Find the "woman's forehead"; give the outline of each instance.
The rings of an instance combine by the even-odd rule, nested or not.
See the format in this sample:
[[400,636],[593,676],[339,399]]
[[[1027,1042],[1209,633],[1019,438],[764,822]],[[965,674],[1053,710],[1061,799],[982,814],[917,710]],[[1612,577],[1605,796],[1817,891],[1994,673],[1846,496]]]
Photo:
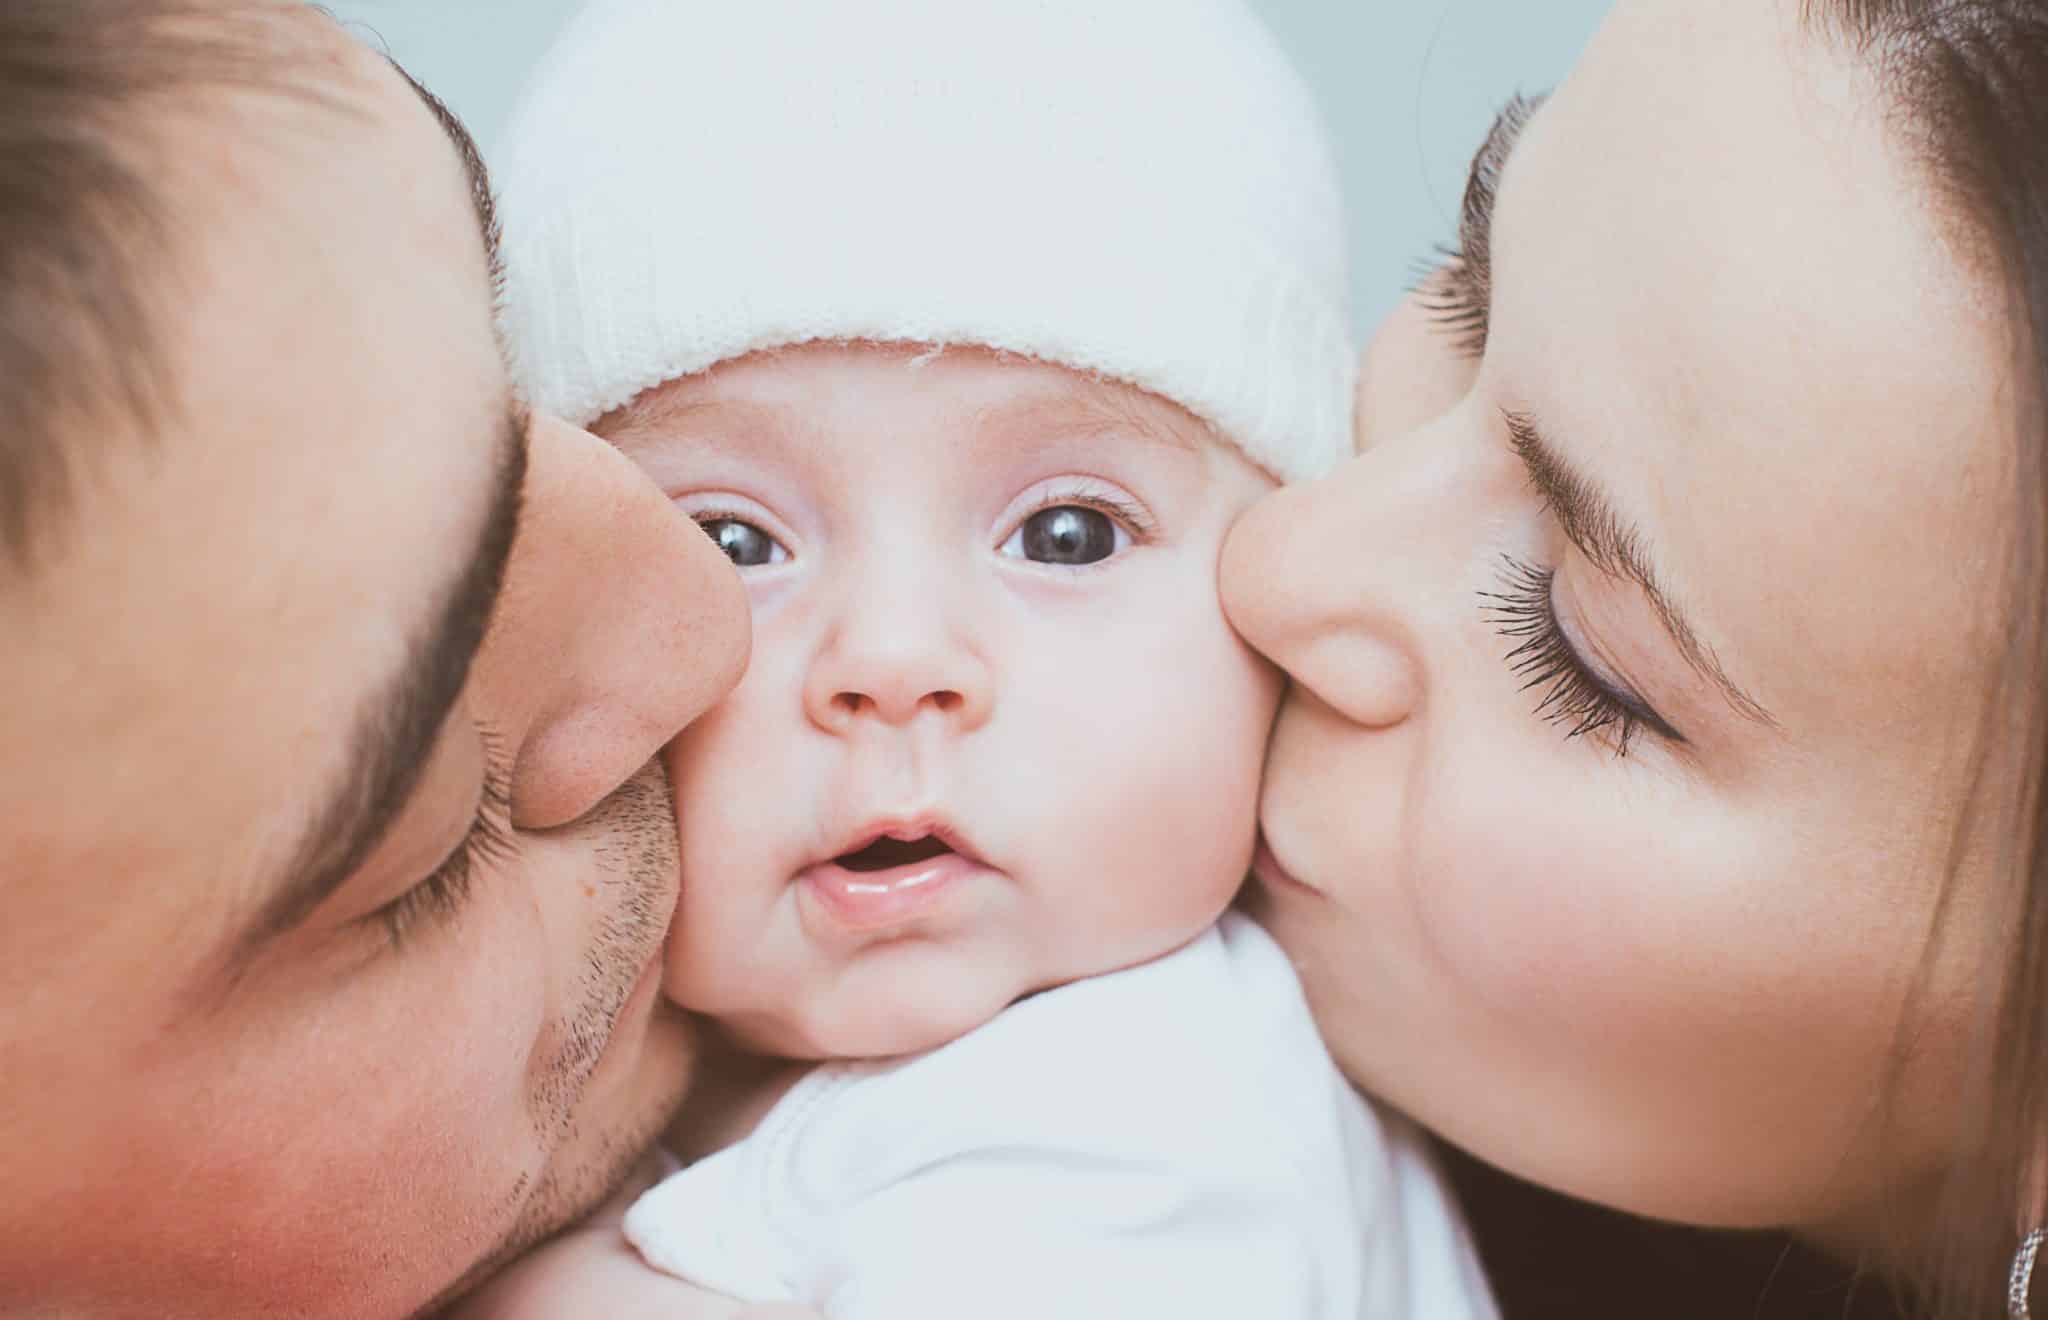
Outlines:
[[1877,83],[1842,50],[1806,31],[1793,5],[1626,3],[1575,74],[1532,122],[1504,177],[1495,229],[1495,343],[1501,387],[1542,418],[1554,442],[1642,524],[1666,574],[1728,662],[1789,725],[1827,726],[1868,713],[1843,703],[1895,705],[1902,684],[1950,683],[1959,700],[1981,689],[1990,594],[1963,590],[1997,554],[2009,525],[1995,499],[2014,428],[2005,335],[1934,205],[1935,190],[1897,138]]

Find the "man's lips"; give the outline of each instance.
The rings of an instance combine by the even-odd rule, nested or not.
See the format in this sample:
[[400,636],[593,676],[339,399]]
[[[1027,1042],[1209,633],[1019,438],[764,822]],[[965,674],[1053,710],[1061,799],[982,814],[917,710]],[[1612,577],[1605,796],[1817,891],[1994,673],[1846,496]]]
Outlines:
[[667,946],[665,939],[655,950],[628,995],[615,1022],[615,1027],[638,1009],[651,1002],[658,992],[664,978]]

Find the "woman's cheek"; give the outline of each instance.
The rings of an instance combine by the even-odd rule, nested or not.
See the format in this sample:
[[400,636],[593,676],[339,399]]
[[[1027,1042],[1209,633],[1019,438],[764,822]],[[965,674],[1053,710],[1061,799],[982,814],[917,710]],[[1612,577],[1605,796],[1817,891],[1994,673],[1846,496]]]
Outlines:
[[1682,859],[1659,857],[1648,843],[1658,808],[1617,789],[1614,777],[1630,770],[1601,760],[1612,754],[1590,743],[1558,741],[1556,753],[1496,730],[1490,748],[1469,748],[1459,773],[1439,775],[1414,803],[1420,819],[1408,868],[1417,928],[1449,989],[1467,1001],[1464,1007],[1522,1030],[1631,1031],[1650,990],[1696,961],[1685,952],[1700,933],[1686,917],[1692,908]]

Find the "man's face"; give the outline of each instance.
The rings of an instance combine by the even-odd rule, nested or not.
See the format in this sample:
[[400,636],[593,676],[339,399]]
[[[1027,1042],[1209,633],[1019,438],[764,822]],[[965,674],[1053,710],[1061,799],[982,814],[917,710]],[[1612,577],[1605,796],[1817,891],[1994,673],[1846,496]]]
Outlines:
[[10,706],[0,755],[0,1313],[47,1305],[55,1314],[405,1314],[589,1204],[647,1144],[685,1088],[691,1039],[656,991],[677,881],[676,828],[656,751],[734,681],[746,653],[745,596],[723,557],[617,454],[577,430],[516,418],[491,326],[489,280],[467,178],[447,135],[396,73],[326,33],[317,70],[334,84],[321,101],[237,93],[164,128],[174,266],[162,279],[175,407],[150,439],[108,438],[83,466],[75,514],[34,569],[0,576],[0,684]]

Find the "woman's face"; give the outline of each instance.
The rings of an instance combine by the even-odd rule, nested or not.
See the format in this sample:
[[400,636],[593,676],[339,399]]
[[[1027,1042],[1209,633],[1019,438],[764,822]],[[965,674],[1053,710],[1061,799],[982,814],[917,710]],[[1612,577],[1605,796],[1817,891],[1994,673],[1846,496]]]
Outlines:
[[[1854,1235],[1882,1189],[1941,1165],[1984,951],[1972,943],[1983,872],[1957,822],[2001,634],[1995,575],[2004,542],[2013,417],[2004,323],[1912,162],[1887,135],[1887,108],[1848,57],[1801,28],[1794,3],[1624,0],[1573,77],[1515,133],[1498,131],[1479,170],[1499,172],[1492,214],[1467,215],[1465,292],[1485,316],[1483,357],[1421,296],[1388,321],[1370,352],[1360,396],[1360,455],[1326,481],[1280,492],[1246,516],[1227,547],[1222,580],[1232,621],[1294,677],[1271,747],[1261,815],[1270,849],[1253,902],[1296,959],[1337,1057],[1356,1081],[1483,1157],[1545,1184],[1635,1211],[1717,1225],[1793,1225]],[[1947,939],[1927,964],[1927,995],[1899,1029],[1945,879],[1962,856]],[[1908,1045],[1893,1130],[1878,1131],[1878,1099],[1895,1043]]]

